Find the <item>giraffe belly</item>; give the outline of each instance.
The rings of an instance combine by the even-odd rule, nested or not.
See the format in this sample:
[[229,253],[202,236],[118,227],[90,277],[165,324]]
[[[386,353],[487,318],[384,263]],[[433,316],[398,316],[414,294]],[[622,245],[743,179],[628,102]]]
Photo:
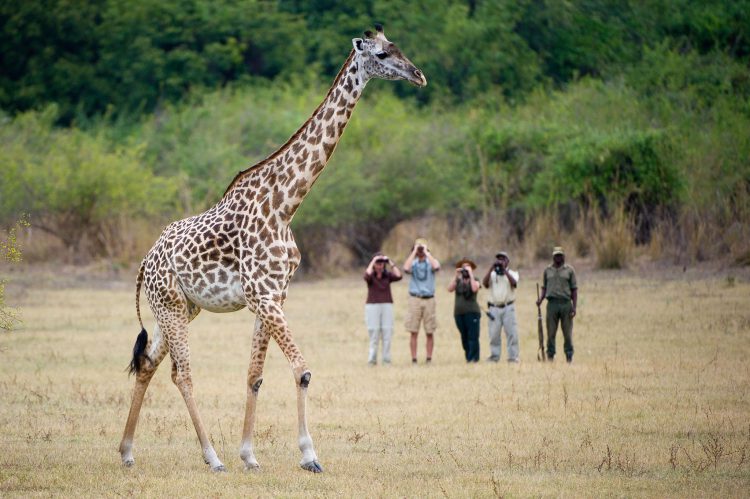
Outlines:
[[239,275],[236,279],[230,279],[227,283],[217,284],[202,285],[202,283],[194,284],[182,284],[182,289],[188,299],[201,308],[208,311],[220,313],[237,311],[247,306],[244,292],[240,283]]

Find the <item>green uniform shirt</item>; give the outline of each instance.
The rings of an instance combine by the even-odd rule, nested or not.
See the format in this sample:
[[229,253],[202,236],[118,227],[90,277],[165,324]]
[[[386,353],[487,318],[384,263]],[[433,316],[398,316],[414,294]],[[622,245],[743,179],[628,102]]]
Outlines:
[[574,268],[566,263],[558,268],[553,265],[548,266],[544,271],[543,278],[543,286],[546,290],[546,298],[571,300],[571,290],[576,289],[577,285]]

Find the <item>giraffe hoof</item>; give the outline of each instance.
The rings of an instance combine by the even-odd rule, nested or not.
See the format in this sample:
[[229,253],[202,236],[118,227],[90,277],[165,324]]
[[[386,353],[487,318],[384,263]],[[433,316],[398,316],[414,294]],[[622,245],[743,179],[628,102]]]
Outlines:
[[134,460],[133,458],[123,459],[123,465],[126,467],[132,467],[134,464]]
[[260,471],[260,467],[259,463],[255,462],[255,463],[246,464],[244,468],[246,472],[258,472]]
[[217,465],[219,466],[213,467],[211,469],[212,472],[220,473],[225,472],[227,471],[225,466],[222,464]]
[[315,473],[322,473],[323,469],[319,462],[315,460],[308,463],[305,463],[301,464],[301,467],[306,470]]

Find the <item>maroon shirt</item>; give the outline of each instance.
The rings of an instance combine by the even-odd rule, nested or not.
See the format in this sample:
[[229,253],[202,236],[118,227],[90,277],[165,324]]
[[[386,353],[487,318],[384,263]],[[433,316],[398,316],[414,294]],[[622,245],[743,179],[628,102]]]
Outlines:
[[377,276],[377,272],[373,270],[372,275],[368,275],[365,271],[364,277],[368,287],[368,294],[366,303],[372,304],[381,303],[393,303],[390,286],[390,283],[401,280],[402,276],[396,277],[392,272],[384,271],[380,279]]

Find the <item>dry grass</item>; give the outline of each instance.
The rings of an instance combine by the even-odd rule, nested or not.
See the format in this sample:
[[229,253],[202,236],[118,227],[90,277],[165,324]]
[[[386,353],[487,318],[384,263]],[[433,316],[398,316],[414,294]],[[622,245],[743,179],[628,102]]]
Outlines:
[[596,256],[596,267],[602,269],[622,269],[627,267],[635,250],[635,242],[633,236],[634,230],[632,217],[627,214],[623,208],[619,207],[614,212],[608,221],[604,221],[598,216],[594,217],[594,245]]
[[[278,348],[270,348],[260,399],[256,439],[260,473],[244,473],[238,455],[252,319],[248,311],[222,315],[203,313],[192,325],[191,340],[196,396],[213,441],[230,472],[213,475],[204,464],[187,412],[164,363],[149,389],[136,436],[134,468],[122,468],[117,451],[133,383],[124,372],[137,331],[131,283],[90,281],[67,286],[55,277],[17,276],[8,297],[20,302],[26,323],[22,329],[0,337],[0,496],[274,496],[415,497],[746,496],[750,480],[750,286],[747,275],[706,277],[692,272],[643,276],[627,273],[580,271],[581,296],[575,334],[577,351],[574,365],[536,363],[534,280],[542,266],[523,270],[518,310],[521,327],[521,364],[464,364],[452,319],[452,299],[442,290],[438,296],[440,322],[433,365],[409,366],[408,339],[402,328],[406,283],[395,285],[397,328],[393,367],[367,367],[363,316],[364,286],[358,277],[293,284],[287,308],[290,323],[313,371],[309,408],[310,427],[325,473],[318,476],[299,470],[295,428],[295,393],[290,371]],[[487,355],[486,323],[482,324],[482,357]]]

